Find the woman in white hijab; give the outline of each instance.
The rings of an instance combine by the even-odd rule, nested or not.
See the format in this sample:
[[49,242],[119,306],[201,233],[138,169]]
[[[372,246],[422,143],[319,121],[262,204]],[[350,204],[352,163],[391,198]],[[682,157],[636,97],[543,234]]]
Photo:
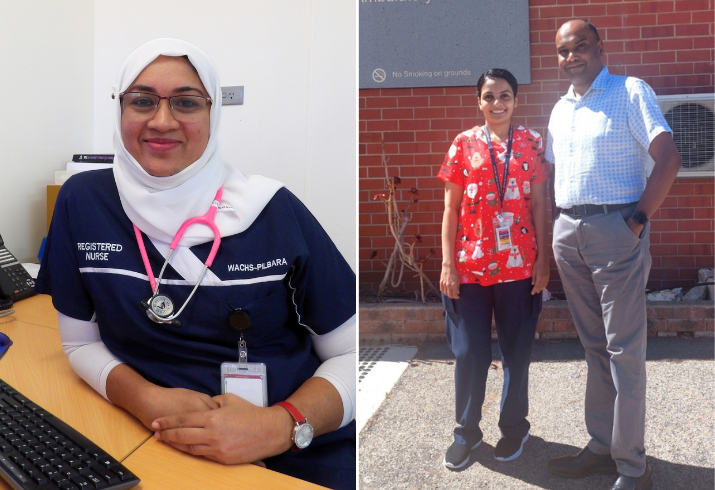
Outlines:
[[[315,219],[281,183],[259,176],[246,177],[219,157],[216,141],[221,112],[221,92],[217,72],[205,54],[193,45],[173,39],[158,39],[139,48],[124,62],[115,91],[114,171],[92,171],[72,177],[60,190],[36,291],[52,295],[58,314],[63,346],[75,371],[102,396],[136,416],[162,440],[177,448],[227,464],[263,461],[269,468],[333,488],[355,488],[355,276]],[[265,363],[268,387],[222,391],[221,363],[237,361],[239,342],[251,363]],[[185,221],[211,211],[221,240],[216,257],[212,227],[198,223],[177,234]],[[157,307],[173,300],[173,315]]]

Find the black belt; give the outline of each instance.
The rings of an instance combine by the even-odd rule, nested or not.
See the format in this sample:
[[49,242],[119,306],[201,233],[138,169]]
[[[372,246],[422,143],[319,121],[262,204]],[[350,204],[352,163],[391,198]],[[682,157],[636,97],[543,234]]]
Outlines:
[[600,214],[607,214],[614,211],[631,206],[636,204],[636,202],[620,204],[608,204],[596,205],[590,204],[580,205],[576,205],[571,208],[561,209],[561,212],[572,217],[582,217]]

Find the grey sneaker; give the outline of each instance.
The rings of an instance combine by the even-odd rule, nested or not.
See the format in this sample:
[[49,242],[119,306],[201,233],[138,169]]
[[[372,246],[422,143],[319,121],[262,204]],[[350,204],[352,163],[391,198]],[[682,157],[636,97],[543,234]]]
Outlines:
[[443,464],[448,468],[453,469],[458,469],[464,467],[469,461],[471,451],[479,446],[482,442],[481,440],[474,445],[473,445],[471,449],[467,446],[453,442],[449,448],[444,458]]
[[529,437],[529,433],[527,432],[523,439],[513,438],[501,438],[498,442],[495,448],[495,459],[499,461],[511,461],[519,457],[523,450],[523,446]]

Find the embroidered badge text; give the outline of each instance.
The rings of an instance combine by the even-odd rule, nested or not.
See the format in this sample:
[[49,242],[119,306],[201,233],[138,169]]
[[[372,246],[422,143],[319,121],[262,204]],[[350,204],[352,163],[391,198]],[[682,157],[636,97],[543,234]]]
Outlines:
[[79,251],[86,251],[86,260],[101,261],[105,261],[109,260],[109,252],[121,252],[123,248],[121,244],[116,244],[100,242],[83,242],[81,243],[77,243],[77,247]]
[[262,263],[252,264],[228,264],[228,272],[244,272],[259,271],[271,268],[276,266],[287,265],[287,262],[285,258],[276,259]]

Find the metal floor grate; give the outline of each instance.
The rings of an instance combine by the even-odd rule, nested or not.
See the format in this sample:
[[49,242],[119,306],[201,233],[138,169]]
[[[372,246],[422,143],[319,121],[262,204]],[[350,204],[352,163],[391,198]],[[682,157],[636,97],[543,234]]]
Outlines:
[[376,365],[390,349],[389,347],[360,347],[359,352],[359,383],[361,383],[373,369]]
[[358,433],[373,415],[390,392],[417,352],[417,348],[412,346],[390,345],[391,346],[367,347],[359,347],[359,375],[357,425]]

